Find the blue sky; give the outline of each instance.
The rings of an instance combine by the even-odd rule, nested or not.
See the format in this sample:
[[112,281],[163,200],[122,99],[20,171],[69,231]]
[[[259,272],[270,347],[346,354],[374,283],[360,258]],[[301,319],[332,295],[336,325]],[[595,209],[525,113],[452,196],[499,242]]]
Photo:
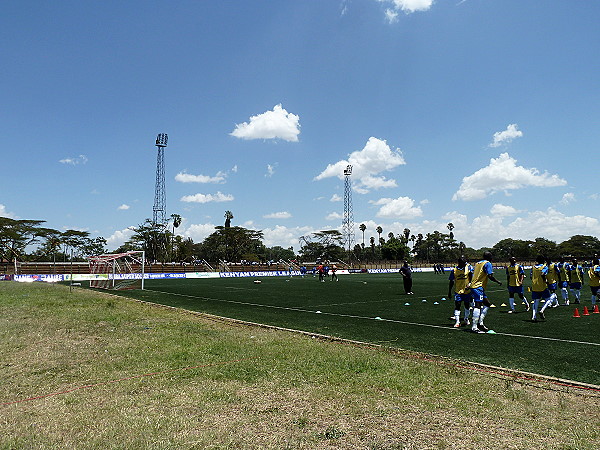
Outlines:
[[215,1],[24,1],[4,3],[0,26],[2,65],[0,111],[3,175],[0,182],[0,216],[46,220],[51,228],[84,230],[107,239],[112,251],[132,234],[129,229],[152,217],[156,162],[155,138],[159,132],[170,135],[165,154],[167,211],[184,217],[178,232],[199,242],[223,222],[226,209],[234,213],[232,224],[264,231],[265,244],[299,248],[298,237],[320,230],[341,229],[344,190],[343,167],[352,163],[354,220],[367,226],[366,240],[382,225],[384,235],[410,228],[413,234],[444,230],[453,221],[456,238],[477,249],[505,238],[526,239],[545,237],[560,242],[575,234],[600,235],[599,135],[600,111],[600,1],[437,0]]

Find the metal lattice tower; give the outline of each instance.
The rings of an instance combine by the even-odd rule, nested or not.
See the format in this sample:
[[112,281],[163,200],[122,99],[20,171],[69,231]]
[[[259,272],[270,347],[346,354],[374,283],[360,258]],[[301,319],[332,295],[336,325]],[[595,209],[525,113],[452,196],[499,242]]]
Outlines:
[[153,225],[161,225],[165,226],[167,224],[166,209],[165,173],[164,158],[164,150],[167,145],[168,137],[164,132],[157,135],[156,146],[158,151],[157,158],[156,178],[155,191],[155,196],[153,210]]
[[348,165],[344,172],[345,179],[344,200],[344,211],[342,227],[342,231],[344,242],[344,247],[348,252],[352,252],[355,242],[355,233],[354,229],[355,227],[353,213],[352,198],[351,181],[350,177],[352,173],[352,165]]

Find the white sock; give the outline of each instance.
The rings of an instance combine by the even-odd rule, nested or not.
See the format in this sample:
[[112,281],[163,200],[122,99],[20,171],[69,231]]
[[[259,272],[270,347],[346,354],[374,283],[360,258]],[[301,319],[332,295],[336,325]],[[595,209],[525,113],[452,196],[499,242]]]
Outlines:
[[479,318],[479,323],[480,325],[484,325],[484,319],[487,314],[489,307],[488,306],[484,306],[481,310]]
[[514,302],[514,297],[510,297],[509,300],[510,309],[513,310],[515,309]]
[[550,299],[546,299],[546,300],[540,311],[541,312],[543,313],[552,303]]
[[537,314],[539,303],[539,299],[535,299],[533,303],[533,313],[532,320],[536,320],[537,316]]
[[595,305],[596,301],[596,297],[597,296],[593,295],[591,297],[591,304],[594,305]]
[[559,304],[558,299],[556,293],[552,293],[550,299],[551,299],[551,303],[554,304],[558,305]]
[[473,313],[472,318],[473,318],[472,325],[472,329],[475,330],[477,329],[477,325],[479,321],[480,315],[481,310],[477,307],[473,309]]
[[454,310],[454,316],[456,324],[459,324],[460,320],[460,310]]
[[567,301],[568,299],[568,292],[567,288],[561,288],[561,292],[563,300]]

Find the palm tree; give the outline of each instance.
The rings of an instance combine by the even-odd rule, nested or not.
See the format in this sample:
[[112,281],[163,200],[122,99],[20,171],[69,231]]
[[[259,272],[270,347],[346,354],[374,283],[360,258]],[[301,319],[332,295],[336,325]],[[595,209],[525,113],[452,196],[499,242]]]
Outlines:
[[181,223],[182,219],[180,215],[178,214],[171,214],[171,218],[173,219],[173,229],[171,246],[171,250],[172,256],[171,254],[171,259],[173,259],[174,249],[175,229],[179,227]]
[[231,211],[227,210],[224,216],[226,220],[225,221],[225,228],[230,228],[231,224],[231,219],[235,218],[234,217]]
[[447,224],[447,227],[450,232],[449,234],[450,238],[450,239],[454,239],[454,235],[452,231],[455,227],[451,222]]
[[360,232],[361,230],[362,232],[362,246],[364,249],[364,234],[366,229],[366,225],[363,223],[359,225]]
[[378,242],[381,242],[381,235],[383,232],[383,230],[381,226],[377,226],[376,231],[378,234]]
[[410,235],[410,229],[406,228],[403,231],[403,232],[405,243],[407,243],[409,239]]

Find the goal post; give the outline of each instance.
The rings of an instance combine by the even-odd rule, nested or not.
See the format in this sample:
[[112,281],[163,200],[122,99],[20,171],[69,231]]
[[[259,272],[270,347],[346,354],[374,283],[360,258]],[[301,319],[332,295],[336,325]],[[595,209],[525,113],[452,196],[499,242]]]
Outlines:
[[133,289],[144,289],[145,261],[145,251],[130,251],[125,253],[105,254],[96,256],[88,257],[90,272],[93,278],[90,282],[90,287],[94,288],[118,290]]

